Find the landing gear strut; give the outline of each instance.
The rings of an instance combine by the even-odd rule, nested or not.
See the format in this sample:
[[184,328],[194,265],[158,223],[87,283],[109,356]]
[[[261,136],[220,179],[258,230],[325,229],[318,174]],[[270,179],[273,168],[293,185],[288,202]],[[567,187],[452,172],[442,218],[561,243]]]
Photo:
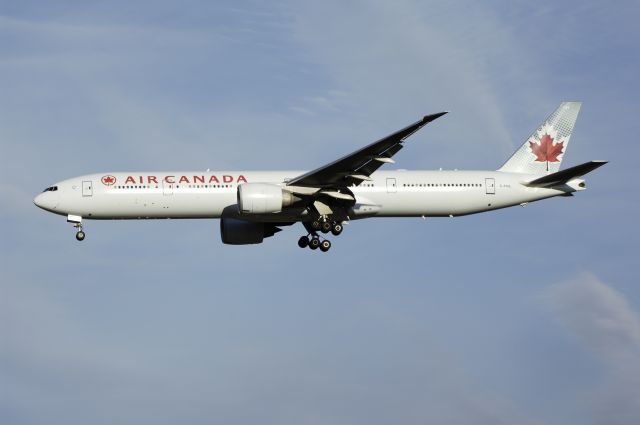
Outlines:
[[81,223],[77,223],[73,226],[77,229],[78,229],[76,234],[75,236],[78,241],[81,241],[85,239],[85,233],[83,230],[82,224]]

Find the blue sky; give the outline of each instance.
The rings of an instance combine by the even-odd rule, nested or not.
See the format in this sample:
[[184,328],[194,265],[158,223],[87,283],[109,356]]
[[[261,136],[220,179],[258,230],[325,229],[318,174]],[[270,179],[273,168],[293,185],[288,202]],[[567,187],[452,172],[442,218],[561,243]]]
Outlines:
[[[631,424],[640,416],[640,295],[637,270],[639,198],[636,186],[638,87],[638,2],[489,2],[315,2],[24,1],[0,4],[0,229],[0,424],[292,423]],[[233,247],[221,245],[217,221],[87,222],[87,240],[79,244],[64,219],[33,207],[33,196],[55,181],[91,172],[166,169],[305,169],[317,167],[416,120],[423,114],[446,110],[452,112],[413,137],[397,159],[398,168],[495,169],[562,100],[584,101],[564,166],[595,159],[612,161],[588,177],[589,190],[578,195],[485,214],[453,219],[381,219],[350,223],[325,256],[295,247],[301,227],[289,228],[259,246]]]

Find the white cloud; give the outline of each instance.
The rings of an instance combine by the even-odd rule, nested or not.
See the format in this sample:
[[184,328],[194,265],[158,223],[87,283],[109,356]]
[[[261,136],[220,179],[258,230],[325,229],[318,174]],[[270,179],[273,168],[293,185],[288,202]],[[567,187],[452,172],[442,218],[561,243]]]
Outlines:
[[586,274],[575,279],[554,285],[547,293],[547,299],[561,321],[567,328],[602,364],[605,375],[602,387],[592,390],[594,412],[596,416],[595,423],[603,423],[615,425],[636,423],[640,415],[640,330],[640,317],[622,294],[592,275]]

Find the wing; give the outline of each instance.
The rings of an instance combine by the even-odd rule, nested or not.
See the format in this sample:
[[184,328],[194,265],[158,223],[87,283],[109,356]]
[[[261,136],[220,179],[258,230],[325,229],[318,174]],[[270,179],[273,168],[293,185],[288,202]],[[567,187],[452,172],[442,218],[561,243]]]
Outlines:
[[420,120],[388,136],[333,162],[295,178],[287,182],[288,186],[314,187],[321,188],[329,187],[338,188],[358,185],[365,180],[369,180],[370,175],[385,163],[393,163],[392,157],[403,147],[402,143],[411,135],[430,122],[446,114],[448,112],[442,112],[425,116]]

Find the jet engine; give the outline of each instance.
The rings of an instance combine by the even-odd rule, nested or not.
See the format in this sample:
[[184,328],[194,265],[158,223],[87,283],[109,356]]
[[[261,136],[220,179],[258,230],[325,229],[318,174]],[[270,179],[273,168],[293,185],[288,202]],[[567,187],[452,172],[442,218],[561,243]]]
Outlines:
[[280,212],[284,208],[290,206],[300,199],[295,196],[290,192],[283,190],[282,187],[275,184],[261,183],[246,183],[238,186],[237,197],[239,209],[241,214],[267,214]]
[[282,230],[273,224],[252,222],[231,218],[220,218],[221,239],[224,244],[238,245],[255,244],[262,243],[264,238],[272,236]]

